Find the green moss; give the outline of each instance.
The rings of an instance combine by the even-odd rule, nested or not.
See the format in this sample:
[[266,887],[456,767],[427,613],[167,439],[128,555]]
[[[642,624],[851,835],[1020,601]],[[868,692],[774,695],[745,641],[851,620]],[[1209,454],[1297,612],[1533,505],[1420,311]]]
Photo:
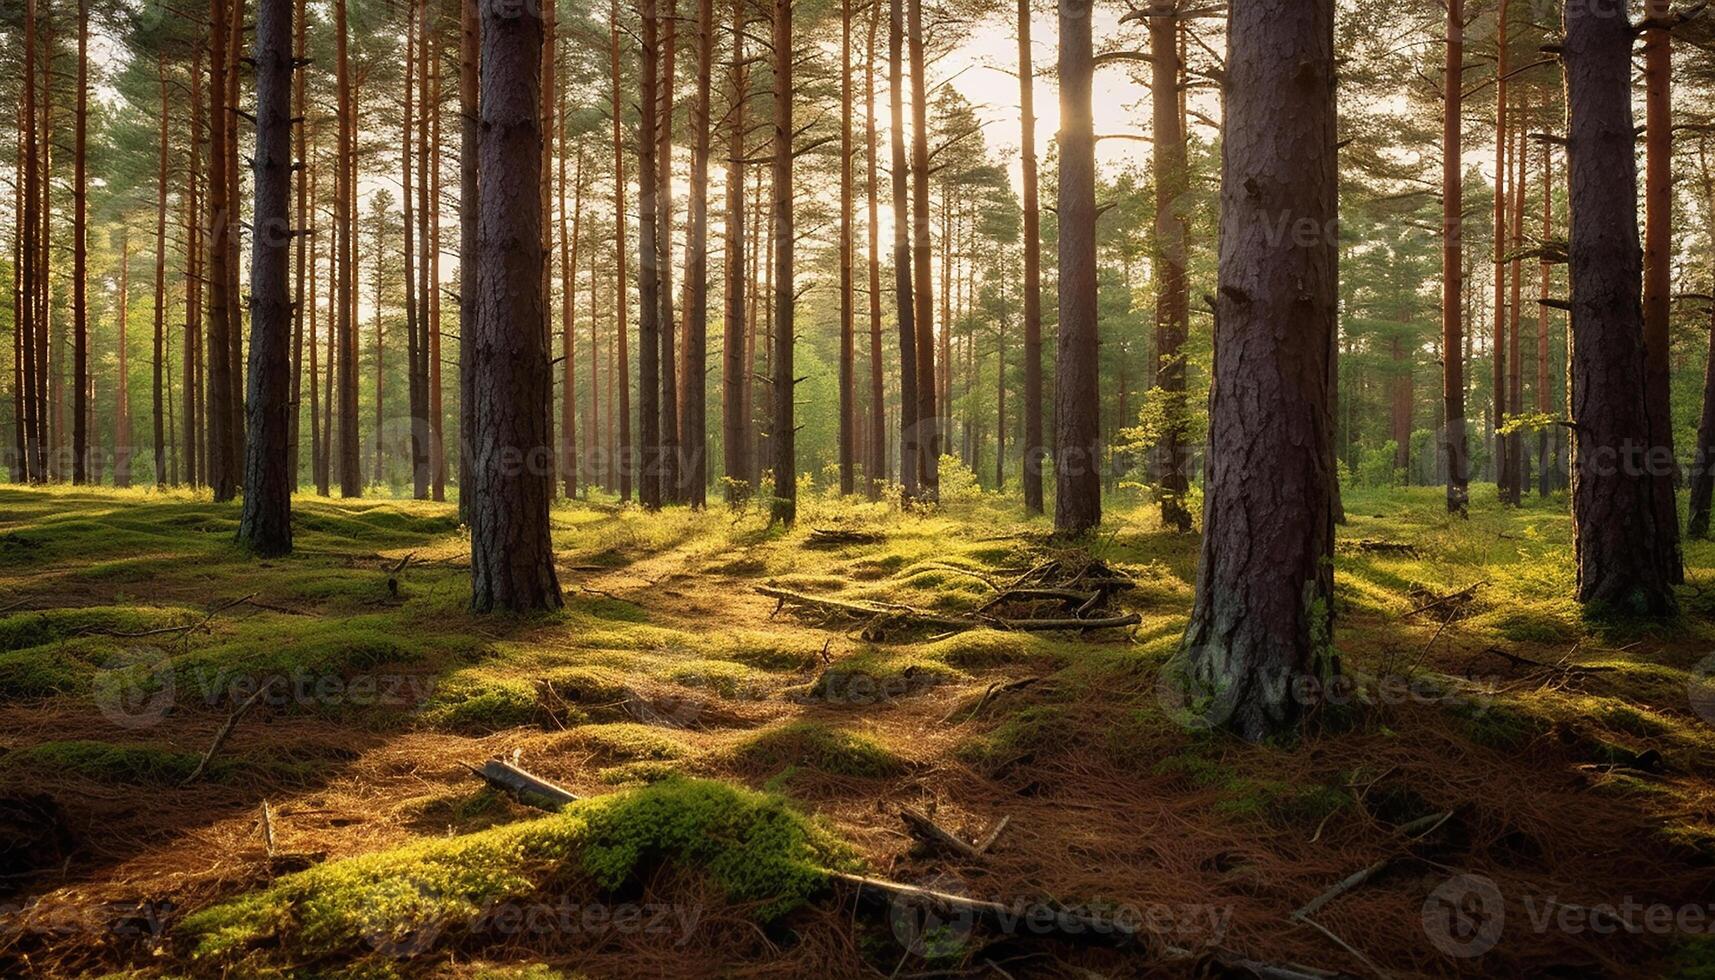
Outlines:
[[1516,751],[1523,748],[1546,731],[1550,724],[1543,718],[1502,703],[1481,703],[1464,700],[1453,702],[1451,709],[1466,737],[1479,745],[1503,751]]
[[520,680],[473,671],[455,675],[439,685],[421,711],[422,720],[434,728],[465,733],[488,733],[533,723],[538,715],[538,696],[530,685]]
[[763,730],[752,735],[734,751],[734,761],[741,766],[754,770],[774,771],[789,766],[799,766],[834,775],[880,778],[896,775],[905,770],[906,764],[891,751],[869,736],[812,722],[791,723]]
[[1678,936],[1676,945],[1670,957],[1670,972],[1666,975],[1673,980],[1715,980],[1715,936],[1705,933]]
[[1244,773],[1223,759],[1215,757],[1204,743],[1199,742],[1179,753],[1162,758],[1153,768],[1157,774],[1179,776],[1196,788],[1218,790],[1222,797],[1212,806],[1215,812],[1234,819],[1261,819],[1284,823],[1318,822],[1350,803],[1350,797],[1338,787],[1320,783],[1301,784]]
[[476,924],[484,912],[508,903],[610,893],[645,876],[650,868],[663,862],[701,871],[731,900],[764,922],[793,910],[824,884],[824,868],[850,863],[848,849],[777,798],[710,781],[672,780],[580,802],[558,814],[457,837],[427,840],[398,849],[331,862],[279,880],[273,886],[187,916],[177,930],[198,962],[243,972],[273,962],[310,962],[340,954],[362,955],[398,942],[427,947]]
[[609,785],[622,785],[634,783],[650,784],[684,774],[682,765],[673,761],[651,760],[641,760],[603,768],[597,771],[597,778],[602,782]]
[[565,743],[597,752],[617,761],[656,760],[670,760],[683,758],[692,751],[686,742],[657,728],[642,724],[626,722],[579,725],[565,736]]
[[[26,770],[70,774],[107,783],[150,785],[173,785],[182,781],[194,771],[200,757],[197,753],[179,752],[156,746],[140,745],[123,745],[91,740],[47,742],[14,750],[0,757],[0,771]],[[217,777],[232,766],[231,761],[217,758],[212,764]]]
[[95,634],[110,635],[115,633],[136,632],[192,623],[201,618],[184,609],[137,606],[102,606],[86,608],[60,608],[26,612],[0,617],[0,652],[14,651],[66,640],[73,637]]
[[1063,707],[1056,705],[1033,705],[1016,712],[988,734],[971,738],[960,744],[955,752],[959,757],[973,764],[990,768],[1012,762],[1026,756],[1070,751],[1080,743],[1082,734]]

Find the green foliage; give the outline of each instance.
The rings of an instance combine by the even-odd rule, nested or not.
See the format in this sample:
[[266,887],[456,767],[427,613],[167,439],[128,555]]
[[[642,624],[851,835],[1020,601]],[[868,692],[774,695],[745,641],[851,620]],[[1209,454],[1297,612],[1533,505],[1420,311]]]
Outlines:
[[791,766],[810,768],[830,775],[866,778],[880,778],[898,775],[906,769],[905,762],[873,738],[859,733],[809,721],[799,721],[763,730],[749,737],[734,749],[733,761],[740,766],[755,771],[772,772]]

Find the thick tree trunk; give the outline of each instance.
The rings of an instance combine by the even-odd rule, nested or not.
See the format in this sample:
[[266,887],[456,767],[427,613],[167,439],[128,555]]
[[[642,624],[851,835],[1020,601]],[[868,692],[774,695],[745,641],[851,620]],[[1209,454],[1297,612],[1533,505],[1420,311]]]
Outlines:
[[211,0],[210,65],[208,196],[207,275],[211,300],[207,328],[207,394],[206,409],[209,483],[216,501],[231,500],[237,493],[237,480],[231,450],[237,443],[229,429],[232,423],[231,402],[232,380],[230,355],[231,305],[227,239],[230,234],[231,188],[227,181],[226,150],[232,127],[225,105],[228,28],[228,0]]
[[128,333],[128,315],[130,252],[128,242],[128,230],[122,227],[120,244],[121,264],[117,300],[117,320],[118,332],[114,427],[114,486],[122,488],[131,486],[132,436],[129,384]]
[[[1645,229],[1644,238],[1643,305],[1646,370],[1645,405],[1648,414],[1651,456],[1661,460],[1663,472],[1654,482],[1654,502],[1657,528],[1664,537],[1662,553],[1667,581],[1676,584],[1684,582],[1675,489],[1677,474],[1671,406],[1670,334],[1673,253],[1672,232],[1673,189],[1672,162],[1672,32],[1658,27],[1644,32],[1644,68],[1646,119]],[[1670,16],[1671,0],[1645,0],[1645,16],[1658,23]]]
[[[1155,319],[1157,359],[1156,385],[1163,393],[1166,425],[1159,451],[1162,525],[1180,532],[1190,531],[1193,521],[1184,501],[1189,490],[1187,432],[1186,365],[1182,348],[1189,330],[1187,221],[1181,212],[1189,185],[1185,140],[1178,93],[1181,72],[1178,57],[1180,24],[1174,16],[1149,18],[1153,103],[1152,127],[1155,162],[1155,258],[1158,265]],[[1131,418],[1121,417],[1121,425],[1131,425]]]
[[854,402],[855,394],[854,343],[853,238],[852,224],[854,216],[852,104],[853,98],[851,51],[852,17],[851,0],[841,0],[841,132],[839,272],[839,361],[838,452],[840,493],[847,496],[855,490]]
[[942,447],[936,385],[930,208],[926,68],[921,0],[906,0],[909,22],[906,35],[911,69],[912,114],[912,232],[917,370],[916,374],[918,475],[921,497],[931,503],[939,500],[938,462]]
[[746,388],[751,382],[746,343],[747,309],[746,175],[745,156],[747,74],[744,54],[745,0],[732,0],[732,58],[727,76],[730,94],[726,196],[725,317],[723,327],[723,464],[728,504],[737,505],[744,494],[740,484],[749,482],[750,424],[746,409]]
[[[1539,302],[1537,324],[1537,363],[1535,389],[1537,413],[1546,417],[1551,409],[1549,352],[1550,307],[1544,302]],[[1548,241],[1553,236],[1553,148],[1546,140],[1542,145],[1542,241]],[[1538,432],[1538,496],[1546,499],[1551,489],[1551,455],[1550,428],[1544,427]],[[1539,300],[1546,301],[1551,297],[1552,267],[1545,254],[1539,262]]]
[[[1507,316],[1505,263],[1508,201],[1509,101],[1508,0],[1499,0],[1496,29],[1497,62],[1495,91],[1496,95],[1495,180],[1493,218],[1493,242],[1494,272],[1491,381],[1492,387],[1492,423],[1496,429],[1505,424],[1510,410],[1507,399],[1506,366],[1508,345],[1506,330]],[[1510,502],[1508,489],[1513,482],[1509,440],[1496,433],[1493,444],[1495,479],[1499,496],[1503,503]]]
[[1040,234],[1040,219],[1035,141],[1034,82],[1030,27],[1030,0],[1018,0],[1018,66],[1021,94],[1020,112],[1024,267],[1023,328],[1024,387],[1022,461],[1021,477],[1026,510],[1039,514],[1043,512],[1042,463],[1046,456],[1043,435]]
[[[307,141],[306,40],[307,20],[304,0],[297,0],[294,5],[293,48],[294,66],[292,104],[296,190],[296,234],[294,249],[293,323],[288,446],[288,475],[294,490],[300,481],[299,461],[303,390],[306,316],[313,316],[314,299],[306,300],[306,268],[313,245],[308,188],[310,170]],[[314,339],[311,335],[309,343],[313,354]]]
[[292,304],[288,278],[292,230],[289,222],[292,169],[292,0],[258,0],[254,52],[256,87],[256,143],[253,170],[255,202],[250,279],[252,333],[249,353],[246,456],[243,505],[237,538],[240,545],[262,556],[280,556],[292,550],[290,497],[294,482],[289,471],[290,355]]
[[715,42],[715,9],[713,0],[698,0],[696,78],[691,124],[693,136],[685,270],[688,301],[684,310],[683,353],[685,367],[681,377],[681,436],[683,447],[681,501],[699,509],[705,507],[708,481],[707,422],[708,223],[709,158],[711,139],[712,78]]
[[459,461],[459,508],[461,520],[468,524],[471,519],[471,494],[474,460],[472,455],[476,433],[475,422],[474,329],[477,319],[477,298],[480,267],[478,263],[481,184],[479,180],[480,131],[479,116],[480,91],[481,25],[478,13],[479,0],[460,0],[460,70],[459,87],[461,130],[460,135],[460,211],[459,376],[460,392]]
[[[544,260],[540,271],[544,318],[540,325],[544,346],[552,359],[553,333],[552,315],[554,243],[554,203],[557,195],[563,199],[563,187],[556,189],[553,178],[554,143],[556,130],[554,120],[559,102],[557,91],[557,46],[558,20],[557,3],[542,4],[543,36],[538,58],[542,142],[539,195],[542,215],[541,244]],[[547,474],[551,492],[556,483],[559,462],[556,458],[555,424],[551,383],[548,396],[541,408],[544,418]]]
[[[610,52],[612,83],[612,130],[615,158],[615,184],[614,199],[616,230],[615,353],[617,365],[610,390],[617,392],[617,409],[608,413],[611,420],[617,415],[617,445],[611,455],[618,470],[619,494],[623,502],[631,501],[637,458],[631,427],[629,346],[627,319],[628,305],[626,259],[627,246],[625,157],[622,124],[624,106],[620,54],[618,2],[614,0],[610,5]],[[640,175],[640,188],[648,178]]]
[[416,499],[429,499],[433,480],[433,467],[431,457],[430,361],[431,327],[429,311],[432,302],[430,266],[439,259],[431,250],[430,229],[429,119],[434,110],[430,105],[429,68],[436,56],[429,0],[419,0],[416,14],[418,23],[417,72],[416,195],[417,244],[416,283],[407,282],[408,293],[414,287],[418,295],[415,352],[411,365],[412,387],[412,423],[413,491]]
[[658,305],[657,334],[659,349],[660,400],[659,405],[659,472],[661,501],[674,504],[682,501],[678,388],[675,315],[672,296],[672,139],[677,13],[677,0],[657,0],[667,5],[662,19],[656,90],[659,103],[655,132],[656,228],[656,301]]
[[541,120],[539,63],[543,32],[541,14],[532,6],[482,6],[480,73],[479,260],[478,306],[472,346],[475,401],[471,517],[473,611],[556,609],[563,604],[553,562],[548,516],[554,486],[543,459],[550,451],[543,404],[551,398],[551,367],[544,333],[545,303],[542,285]]
[[1574,539],[1580,602],[1640,614],[1665,614],[1677,607],[1667,573],[1673,542],[1672,528],[1663,526],[1655,506],[1655,480],[1672,478],[1654,452],[1646,394],[1648,380],[1641,299],[1642,261],[1636,214],[1636,170],[1631,102],[1631,31],[1626,19],[1572,5],[1566,9],[1564,59],[1566,69],[1572,224],[1570,228],[1572,480]]
[[1101,520],[1099,368],[1098,357],[1096,219],[1094,157],[1091,87],[1093,71],[1090,0],[1061,0],[1059,65],[1061,106],[1059,204],[1059,332],[1055,396],[1056,444],[1056,532],[1076,536],[1096,526]]
[[655,510],[663,503],[662,485],[665,474],[661,436],[661,352],[660,255],[658,202],[659,184],[656,164],[659,99],[659,17],[655,0],[642,0],[641,11],[639,177],[639,299],[638,364],[639,424],[643,455],[639,500],[646,509]]
[[1333,0],[1257,0],[1234,8],[1229,28],[1219,293],[1216,305],[1214,384],[1206,481],[1203,546],[1194,607],[1176,672],[1187,682],[1200,722],[1224,727],[1253,742],[1290,730],[1307,711],[1305,692],[1338,671],[1331,643],[1333,596],[1333,422],[1330,416],[1331,350],[1338,305],[1337,172]]
[[354,105],[348,55],[347,0],[334,0],[336,59],[336,85],[340,128],[337,165],[340,175],[336,185],[336,220],[341,226],[342,249],[338,258],[339,310],[337,329],[339,340],[339,472],[342,497],[361,497],[363,487],[358,422],[358,361],[357,348],[354,227],[356,222],[355,187]]
[[165,56],[161,55],[157,65],[161,99],[158,138],[158,154],[153,321],[153,463],[156,488],[164,488],[167,484],[167,461],[164,405],[166,396],[165,317],[166,233],[169,133],[169,95]]
[[1461,256],[1463,208],[1463,129],[1462,110],[1464,13],[1462,0],[1447,0],[1447,16],[1444,76],[1442,190],[1443,206],[1442,263],[1442,348],[1443,448],[1447,470],[1447,512],[1463,517],[1468,515],[1468,451],[1465,409],[1463,338],[1463,260]]
[[73,484],[89,482],[90,458],[90,410],[88,305],[87,294],[87,132],[89,0],[77,0],[77,71],[74,115],[73,250],[74,256],[72,309],[74,359]]
[[796,380],[794,362],[795,320],[794,270],[795,226],[793,172],[793,0],[772,0],[772,43],[774,62],[772,169],[773,173],[774,275],[774,354],[771,368],[773,401],[770,438],[774,475],[774,500],[771,520],[790,526],[796,519],[795,394]]
[[[427,499],[426,432],[422,430],[427,420],[416,411],[424,391],[422,380],[418,373],[421,306],[417,274],[420,262],[417,249],[419,238],[418,219],[421,213],[414,198],[415,188],[424,184],[421,174],[413,175],[414,135],[416,127],[416,66],[420,57],[420,20],[414,8],[406,11],[407,25],[402,100],[403,109],[400,132],[401,193],[403,246],[403,270],[410,436],[408,450],[415,499]],[[379,425],[377,434],[378,454],[382,437]],[[378,372],[380,367],[378,346]]]
[[[920,357],[914,298],[910,230],[905,219],[910,206],[903,103],[903,66],[904,28],[902,0],[889,0],[889,67],[890,129],[896,312],[899,322],[901,365],[900,441],[901,481],[906,499],[915,501],[923,495],[920,442],[924,434],[920,422],[919,371]],[[923,384],[932,384],[932,373],[923,378]]]

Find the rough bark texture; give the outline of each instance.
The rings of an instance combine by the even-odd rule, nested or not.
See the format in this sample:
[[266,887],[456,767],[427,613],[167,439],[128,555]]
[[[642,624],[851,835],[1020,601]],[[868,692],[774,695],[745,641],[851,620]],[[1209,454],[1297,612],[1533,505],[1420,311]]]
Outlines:
[[[1509,0],[1499,0],[1496,27],[1497,55],[1495,92],[1496,102],[1495,189],[1493,212],[1493,242],[1494,274],[1491,364],[1492,425],[1497,429],[1504,424],[1510,411],[1506,379],[1507,341],[1506,265],[1502,262],[1506,251],[1507,230],[1509,137],[1508,118],[1509,63],[1508,38]],[[1509,489],[1513,481],[1509,439],[1496,434],[1493,443],[1495,479],[1501,501],[1510,503]]]
[[1030,0],[1019,0],[1017,13],[1020,104],[1024,272],[1023,297],[1024,357],[1023,433],[1021,478],[1026,509],[1034,513],[1043,513],[1042,463],[1046,455],[1042,427],[1043,404],[1042,377],[1040,218],[1035,140],[1034,85],[1030,27]]
[[657,0],[642,0],[641,9],[639,176],[639,247],[638,408],[643,467],[638,498],[645,508],[655,510],[662,505],[663,451],[661,441],[660,306],[658,184],[656,169],[659,54]]
[[1443,448],[1447,470],[1447,512],[1463,517],[1468,514],[1468,449],[1465,407],[1463,341],[1462,182],[1463,122],[1462,117],[1463,41],[1464,25],[1463,0],[1447,0],[1447,20],[1444,80],[1442,195],[1443,199],[1442,270],[1442,346]]
[[263,557],[287,554],[292,548],[290,501],[294,481],[289,471],[290,351],[292,324],[292,300],[288,282],[291,234],[289,215],[292,157],[291,146],[292,0],[258,0],[254,55],[256,86],[256,144],[253,168],[255,197],[250,277],[251,329],[244,498],[237,541]]
[[866,126],[865,137],[868,256],[868,303],[870,335],[870,396],[865,465],[869,499],[879,499],[888,468],[883,360],[879,227],[878,144],[875,98],[877,36],[881,18],[881,3],[873,2],[869,16],[865,65],[865,98]]
[[168,185],[168,118],[169,94],[164,55],[157,64],[161,97],[158,139],[158,167],[155,248],[153,334],[153,439],[155,485],[159,488],[167,485],[167,461],[164,411],[166,380],[165,329],[166,228]]
[[477,300],[480,196],[479,167],[479,75],[481,23],[477,13],[478,0],[462,0],[460,7],[460,71],[459,86],[461,127],[460,146],[460,233],[459,354],[460,358],[459,491],[460,517],[467,523],[471,520],[472,448],[476,434],[474,414],[473,329],[477,319]]
[[1701,411],[1690,488],[1688,535],[1694,539],[1706,539],[1709,535],[1712,497],[1715,497],[1715,310],[1711,310],[1709,327],[1710,352],[1706,358]]
[[79,0],[77,8],[77,70],[74,108],[73,253],[74,257],[72,313],[73,321],[73,484],[89,482],[90,458],[90,421],[89,348],[87,282],[87,144],[89,0]]
[[1334,487],[1329,357],[1337,312],[1337,191],[1333,0],[1256,0],[1235,7],[1229,29],[1219,291],[1216,307],[1215,358],[1202,548],[1194,608],[1176,670],[1199,700],[1203,720],[1255,741],[1290,729],[1306,710],[1303,682],[1337,672],[1331,647],[1333,522],[1329,503]]
[[[627,325],[626,258],[627,243],[625,198],[626,178],[624,143],[622,134],[623,102],[620,51],[618,2],[610,3],[610,63],[612,79],[612,130],[615,158],[615,183],[614,196],[616,229],[615,242],[616,279],[615,284],[615,352],[616,368],[609,391],[617,393],[617,408],[609,413],[610,420],[617,416],[617,443],[612,454],[611,465],[617,466],[619,493],[622,501],[629,502],[632,496],[636,455],[632,438],[630,396],[629,342]],[[646,181],[640,177],[640,185]]]
[[912,113],[912,138],[910,174],[912,185],[912,268],[917,367],[916,373],[918,478],[921,498],[936,503],[939,492],[938,469],[942,444],[937,399],[932,269],[933,244],[931,239],[926,70],[922,0],[907,0],[908,28],[906,34],[911,73]]
[[225,159],[232,121],[225,108],[228,0],[212,0],[210,14],[210,141],[208,191],[207,275],[210,299],[207,329],[207,377],[208,469],[210,486],[216,501],[231,500],[237,493],[237,474],[231,452],[237,441],[231,432],[232,417],[231,408],[232,377],[230,357],[231,304],[227,240],[230,233],[230,194]]
[[750,426],[746,412],[745,390],[750,381],[750,370],[746,355],[746,294],[747,278],[745,192],[746,71],[744,53],[744,0],[733,0],[731,29],[733,37],[732,58],[727,79],[730,93],[725,233],[726,237],[725,312],[723,336],[723,465],[729,505],[739,503],[744,493],[739,484],[749,482]]
[[1060,5],[1060,40],[1059,57],[1061,109],[1059,203],[1059,331],[1055,397],[1056,453],[1055,462],[1056,498],[1055,527],[1061,534],[1076,535],[1095,527],[1101,520],[1100,430],[1094,146],[1091,93],[1093,71],[1090,0],[1064,0]]
[[793,54],[792,0],[774,0],[772,38],[774,55],[773,144],[772,153],[774,230],[774,352],[772,372],[774,402],[770,438],[774,475],[774,502],[771,520],[791,525],[796,519],[796,497],[794,335],[795,298],[793,261],[795,238],[793,179]]
[[919,450],[918,345],[913,294],[912,257],[909,227],[903,216],[909,213],[909,171],[905,146],[905,127],[903,105],[903,53],[904,39],[903,0],[889,0],[889,60],[890,136],[892,187],[894,273],[901,360],[900,432],[901,481],[906,499],[916,499],[922,492],[919,464]]
[[838,454],[840,493],[849,496],[855,489],[855,420],[853,248],[854,191],[853,182],[853,87],[851,57],[852,27],[852,0],[841,0],[841,133],[839,264],[839,349]]
[[687,299],[685,307],[682,351],[685,367],[681,379],[681,435],[683,450],[681,501],[699,509],[706,505],[708,474],[707,426],[708,196],[715,25],[714,0],[698,0],[695,88],[691,124],[693,137],[685,264]]
[[547,516],[554,486],[544,457],[551,452],[544,401],[551,397],[551,369],[544,331],[545,303],[542,286],[541,124],[539,62],[543,32],[540,14],[530,5],[485,4],[481,23],[478,304],[472,348],[475,402],[471,518],[473,607],[474,611],[557,609],[562,603],[553,561]]
[[1575,555],[1578,569],[1578,599],[1587,604],[1643,614],[1664,614],[1676,606],[1667,575],[1673,530],[1660,524],[1654,503],[1654,481],[1672,475],[1654,450],[1646,401],[1647,372],[1641,299],[1642,258],[1638,231],[1630,69],[1631,31],[1624,17],[1591,14],[1589,7],[1568,6],[1564,55],[1567,80],[1571,213],[1569,248],[1571,282],[1571,346],[1572,487]]
[[[1646,120],[1645,231],[1644,237],[1643,304],[1646,374],[1645,404],[1648,415],[1652,450],[1674,467],[1674,438],[1671,405],[1670,328],[1672,299],[1673,225],[1672,126],[1672,36],[1669,30],[1654,27],[1644,33],[1644,69]],[[1662,553],[1667,581],[1677,584],[1684,581],[1674,474],[1653,482],[1657,528],[1664,537]],[[1645,0],[1645,16],[1658,23],[1669,18],[1670,0]]]
[[352,229],[355,224],[355,135],[349,122],[356,118],[348,58],[346,0],[335,0],[336,84],[340,125],[338,164],[340,176],[336,186],[336,216],[342,227],[341,240],[343,247],[337,263],[340,296],[337,329],[339,340],[338,361],[339,377],[339,472],[342,497],[361,497],[363,483],[361,469],[358,423],[358,364],[355,316],[355,249]]
[[[1535,387],[1537,413],[1546,416],[1551,408],[1550,391],[1549,350],[1550,308],[1545,302],[1539,302],[1537,330],[1537,367]],[[1553,151],[1551,145],[1544,141],[1542,148],[1541,182],[1542,196],[1542,241],[1551,240],[1553,233]],[[1538,434],[1538,495],[1545,498],[1550,494],[1551,484],[1550,430],[1545,426]],[[1539,262],[1539,300],[1549,300],[1552,282],[1551,266],[1545,254]]]
[[656,299],[659,309],[657,332],[660,349],[659,458],[661,500],[665,503],[681,503],[681,450],[675,316],[672,293],[672,143],[674,84],[676,72],[677,0],[663,0],[666,8],[661,18],[659,73],[656,89],[659,106],[654,133],[658,149],[655,157],[657,286]]

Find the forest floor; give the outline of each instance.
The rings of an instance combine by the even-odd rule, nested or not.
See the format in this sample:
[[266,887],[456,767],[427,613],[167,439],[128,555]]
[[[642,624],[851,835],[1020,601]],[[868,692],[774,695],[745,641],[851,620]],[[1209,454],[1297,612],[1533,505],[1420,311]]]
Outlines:
[[[1245,975],[1240,959],[1362,976],[1715,976],[1715,688],[1715,544],[1689,543],[1683,618],[1668,624],[1586,621],[1577,610],[1564,497],[1504,511],[1486,486],[1468,523],[1446,519],[1434,488],[1349,493],[1337,551],[1337,651],[1353,680],[1292,744],[1251,746],[1197,726],[1162,679],[1191,604],[1197,539],[1161,530],[1148,504],[1111,504],[1101,535],[1066,548],[1013,505],[973,493],[929,516],[813,498],[793,531],[769,527],[760,512],[646,513],[599,503],[557,503],[553,531],[566,610],[537,618],[479,617],[468,613],[468,547],[451,504],[296,499],[297,553],[258,563],[232,546],[237,506],[147,491],[0,488],[0,974],[461,976],[829,975],[842,976]],[[1031,571],[1075,590],[1092,576],[1130,579],[1104,609],[1141,615],[1139,626],[1038,634],[781,604],[758,586],[850,602],[904,605],[963,620]],[[864,906],[831,867],[1003,903],[1056,902],[1135,927],[1137,938],[1051,936],[1041,917],[970,918]],[[493,791],[468,768],[501,757],[592,800],[548,816]],[[918,847],[900,817],[909,806],[968,843],[999,833],[982,853]],[[1066,613],[1014,598],[989,609],[1003,618]],[[217,733],[256,690],[265,691],[220,744]],[[1333,885],[1380,865],[1330,898]]]

